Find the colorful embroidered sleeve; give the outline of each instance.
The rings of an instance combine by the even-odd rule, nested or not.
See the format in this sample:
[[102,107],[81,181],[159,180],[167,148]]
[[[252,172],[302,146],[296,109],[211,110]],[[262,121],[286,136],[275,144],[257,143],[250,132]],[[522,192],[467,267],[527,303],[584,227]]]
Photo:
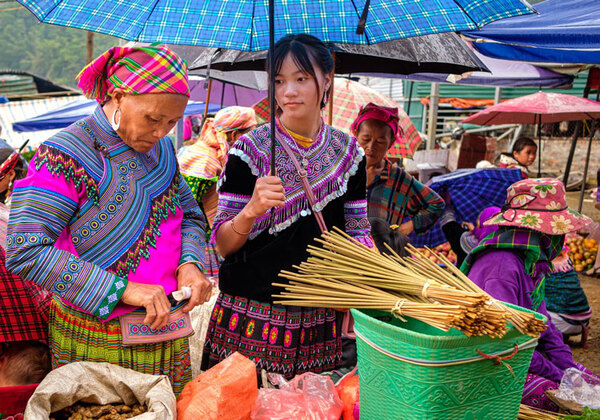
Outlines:
[[182,209],[184,213],[181,230],[182,232],[182,247],[180,264],[190,263],[195,263],[201,271],[204,271],[204,250],[206,243],[206,236],[207,224],[206,219],[193,196],[189,186],[186,182],[183,176],[179,176],[179,187]]
[[[403,188],[405,188],[409,196],[407,204],[407,213],[412,216],[415,232],[419,234],[426,232],[435,224],[443,212],[445,204],[442,198],[434,191],[411,176],[406,172]],[[400,194],[398,198],[404,200],[404,194]]]
[[32,162],[27,177],[16,184],[12,199],[11,216],[9,222],[7,244],[7,266],[11,271],[25,279],[32,281],[100,318],[106,318],[120,299],[127,285],[127,280],[106,271],[98,266],[82,260],[72,253],[54,246],[60,236],[68,232],[68,225],[78,210],[81,198],[87,196],[84,186],[80,183],[76,184],[70,177],[67,181],[64,175],[51,173],[44,164],[38,169]]
[[238,156],[234,154],[230,154],[224,170],[221,175],[218,185],[219,196],[216,216],[214,220],[211,242],[216,244],[216,234],[219,228],[222,224],[236,216],[244,207],[249,202],[253,192],[257,177],[252,174],[250,167]]
[[357,240],[370,248],[375,247],[370,234],[370,225],[367,216],[366,183],[366,158],[359,163],[357,173],[351,177],[348,183],[348,192],[346,195],[347,198],[344,204],[345,229],[348,234]]

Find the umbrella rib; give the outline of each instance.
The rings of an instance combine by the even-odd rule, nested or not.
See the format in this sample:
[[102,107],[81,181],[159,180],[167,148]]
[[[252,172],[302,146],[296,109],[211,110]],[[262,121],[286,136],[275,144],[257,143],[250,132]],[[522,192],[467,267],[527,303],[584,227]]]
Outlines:
[[[144,31],[149,21],[149,19],[146,19],[143,26],[142,26],[140,31],[139,32],[135,37],[135,41],[138,42],[139,42],[139,38],[140,36]],[[150,17],[156,8],[160,0],[155,0],[153,5],[151,9],[148,14],[148,17]]]
[[[352,4],[354,8],[358,18],[360,22],[360,20],[362,17],[361,13],[360,13],[356,3],[355,0],[352,0]],[[365,37],[367,46],[368,45],[371,45],[371,43],[367,34],[365,33],[367,32],[364,32],[361,34]],[[369,4],[370,2],[370,0],[365,0],[365,4]],[[365,31],[366,31],[366,21],[365,23]],[[364,10],[364,5],[363,8]],[[358,26],[357,29],[358,31]]]

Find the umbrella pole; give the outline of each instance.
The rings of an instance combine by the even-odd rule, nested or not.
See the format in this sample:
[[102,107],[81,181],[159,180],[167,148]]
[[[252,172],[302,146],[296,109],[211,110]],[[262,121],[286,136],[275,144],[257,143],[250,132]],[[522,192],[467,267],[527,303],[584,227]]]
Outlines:
[[538,123],[538,141],[539,139],[538,148],[538,168],[537,177],[540,178],[541,176],[541,161],[542,155],[541,151],[542,147],[541,132],[541,114],[539,114]]
[[578,212],[582,212],[582,207],[585,191],[586,184],[590,158],[592,143],[596,127],[595,121],[591,121],[590,134],[587,152],[584,169],[583,180],[579,199],[578,208]]
[[221,100],[221,108],[225,107],[224,106],[224,102],[225,88],[225,83],[222,82]]
[[[274,47],[275,43],[274,28],[275,23],[274,12],[274,0],[269,0],[268,4],[269,10],[269,73],[270,77],[269,86],[270,110],[271,145],[271,154],[270,167],[272,176],[276,176],[275,163],[275,136],[276,132],[275,115],[275,74],[273,74],[275,65],[274,54]],[[273,212],[271,212],[271,226],[273,223]]]
[[582,121],[577,121],[576,127],[573,136],[568,157],[563,177],[563,181],[565,188],[568,183],[568,180],[570,173],[571,166],[576,148],[579,135],[582,129]]
[[206,100],[205,104],[204,117],[204,121],[207,117],[208,111],[210,98],[212,85],[212,79],[209,79],[208,84]]
[[414,81],[409,81],[410,89],[409,87],[409,92],[408,103],[406,113],[409,117],[410,119],[410,112],[412,100],[413,90]]
[[[583,134],[583,121],[578,121],[576,126],[567,161],[563,178],[563,182],[565,186],[565,189],[568,183],[568,179],[570,174],[571,167],[575,152],[578,138],[580,134]],[[583,97],[587,99],[591,90],[591,71],[588,74],[586,85],[583,92]]]
[[336,53],[332,51],[332,55],[334,66],[334,68],[332,74],[332,78],[329,97],[328,118],[328,123],[331,127],[332,123],[333,115],[333,101],[334,91],[335,69],[335,61]]

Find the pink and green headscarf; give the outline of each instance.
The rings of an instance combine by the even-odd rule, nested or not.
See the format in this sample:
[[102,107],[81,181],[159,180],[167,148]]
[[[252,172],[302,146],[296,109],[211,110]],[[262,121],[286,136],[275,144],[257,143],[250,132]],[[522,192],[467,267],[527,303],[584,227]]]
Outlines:
[[134,94],[157,93],[176,93],[190,97],[186,62],[165,46],[148,46],[146,47],[113,47],[85,67],[77,77],[78,85],[88,99],[94,99],[101,103],[107,102],[115,88],[121,88],[125,93]]

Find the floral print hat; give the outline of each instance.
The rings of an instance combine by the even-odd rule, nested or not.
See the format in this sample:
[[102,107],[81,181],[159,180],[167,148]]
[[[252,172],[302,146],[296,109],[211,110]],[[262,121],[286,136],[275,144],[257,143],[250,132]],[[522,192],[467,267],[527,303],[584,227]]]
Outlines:
[[591,219],[567,207],[565,189],[562,182],[553,178],[542,178],[538,179],[525,179],[512,184],[507,190],[507,201],[502,207],[500,212],[486,221],[483,225],[515,226],[529,229],[552,235],[563,235],[580,229],[592,223]]

